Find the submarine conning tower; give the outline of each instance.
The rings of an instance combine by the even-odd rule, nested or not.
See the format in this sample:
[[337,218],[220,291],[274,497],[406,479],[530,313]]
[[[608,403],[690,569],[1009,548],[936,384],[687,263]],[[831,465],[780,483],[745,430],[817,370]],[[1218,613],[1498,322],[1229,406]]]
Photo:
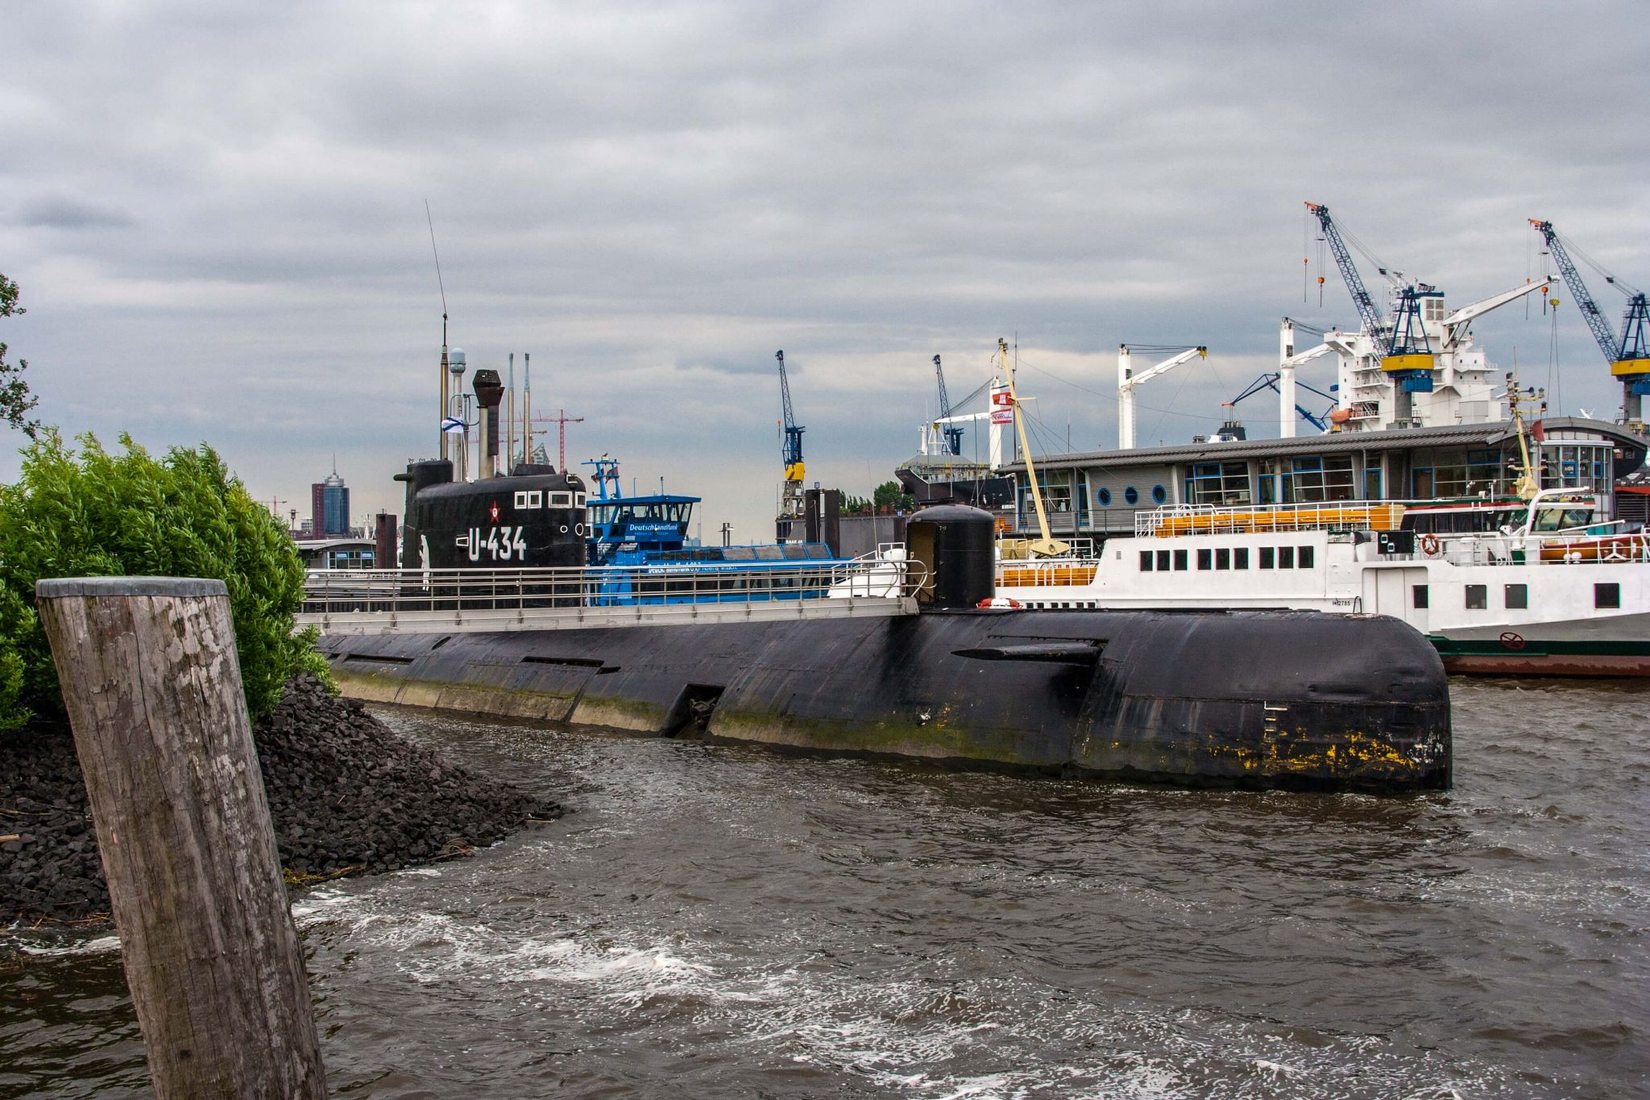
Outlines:
[[924,508],[909,517],[906,536],[908,561],[918,563],[927,576],[915,595],[921,610],[954,610],[975,608],[995,595],[995,521],[990,512],[964,505],[948,504]]
[[405,472],[395,477],[407,485],[402,558],[403,569],[501,569],[581,566],[585,565],[586,489],[581,478],[546,465],[519,465],[512,475],[487,478],[473,482],[454,482],[451,460],[424,460],[409,463]]

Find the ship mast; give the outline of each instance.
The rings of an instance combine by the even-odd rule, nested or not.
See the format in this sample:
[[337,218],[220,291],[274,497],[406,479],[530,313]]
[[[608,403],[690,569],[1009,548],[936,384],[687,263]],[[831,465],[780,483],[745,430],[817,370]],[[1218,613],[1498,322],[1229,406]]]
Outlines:
[[1007,382],[1018,442],[1026,465],[1029,484],[1038,523],[1040,538],[1029,543],[1027,550],[1031,555],[1046,557],[1063,555],[1070,551],[1069,544],[1051,537],[1045,509],[1037,479],[1023,421],[1020,412],[1020,403],[1015,386],[1015,367],[1008,357],[1006,341],[999,337],[999,357]]
[[1527,503],[1539,493],[1539,479],[1532,463],[1527,436],[1521,409],[1525,403],[1540,403],[1540,408],[1545,409],[1544,392],[1533,390],[1527,393],[1519,388],[1516,374],[1509,371],[1507,375],[1509,403],[1520,448],[1521,460],[1519,475],[1513,487],[1514,494]]

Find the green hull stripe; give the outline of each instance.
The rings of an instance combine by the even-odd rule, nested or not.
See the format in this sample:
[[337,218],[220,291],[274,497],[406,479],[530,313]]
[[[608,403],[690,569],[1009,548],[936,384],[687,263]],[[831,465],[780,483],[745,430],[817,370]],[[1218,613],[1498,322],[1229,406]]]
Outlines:
[[1574,656],[1579,657],[1650,657],[1650,643],[1618,641],[1589,641],[1585,642],[1523,639],[1521,647],[1509,646],[1496,639],[1478,640],[1458,640],[1430,634],[1428,639],[1443,657],[1487,656],[1502,657]]

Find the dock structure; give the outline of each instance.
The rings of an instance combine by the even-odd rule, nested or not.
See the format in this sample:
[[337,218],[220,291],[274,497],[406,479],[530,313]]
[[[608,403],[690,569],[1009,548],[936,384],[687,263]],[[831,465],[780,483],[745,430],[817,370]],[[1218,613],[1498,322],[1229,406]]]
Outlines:
[[50,643],[86,784],[133,1004],[144,1039],[156,1097],[248,1096],[325,1097],[326,1085],[300,944],[290,911],[244,696],[226,585],[220,580],[160,577],[40,579],[36,588],[41,620]]

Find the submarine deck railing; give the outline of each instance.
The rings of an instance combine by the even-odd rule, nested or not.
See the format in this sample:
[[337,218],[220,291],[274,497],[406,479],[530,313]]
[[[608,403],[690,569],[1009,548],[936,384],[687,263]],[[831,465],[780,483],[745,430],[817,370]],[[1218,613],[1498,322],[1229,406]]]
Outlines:
[[618,566],[496,569],[384,570],[310,570],[306,575],[305,600],[295,622],[325,633],[408,633],[424,631],[501,631],[594,628],[645,625],[899,616],[916,613],[915,594],[929,579],[922,564],[870,554],[849,562],[807,562],[771,567],[708,565],[700,567]]

